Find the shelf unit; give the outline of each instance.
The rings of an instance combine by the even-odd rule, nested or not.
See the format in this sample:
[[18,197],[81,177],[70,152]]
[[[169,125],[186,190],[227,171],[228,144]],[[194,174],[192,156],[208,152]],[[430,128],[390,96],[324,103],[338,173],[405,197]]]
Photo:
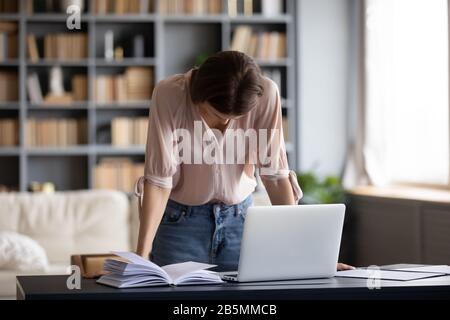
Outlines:
[[[86,12],[81,15],[82,31],[88,34],[88,57],[80,61],[67,61],[45,60],[31,62],[27,57],[26,38],[29,33],[45,33],[55,28],[60,31],[65,27],[66,15],[58,13],[36,13],[32,15],[27,14],[27,0],[20,0],[19,10],[17,14],[0,14],[0,21],[12,21],[17,23],[19,28],[19,58],[10,61],[0,62],[0,68],[16,68],[19,76],[19,102],[0,102],[0,118],[14,113],[19,121],[19,145],[15,147],[0,147],[0,184],[15,185],[21,191],[25,191],[31,181],[54,181],[58,190],[89,189],[94,186],[93,170],[102,157],[126,157],[144,162],[145,150],[144,146],[116,147],[108,145],[108,138],[104,138],[99,130],[101,126],[106,126],[115,115],[144,116],[148,115],[150,101],[123,104],[119,103],[97,104],[94,99],[94,82],[97,75],[104,72],[112,73],[130,66],[144,66],[153,68],[155,84],[170,75],[185,72],[194,66],[196,55],[203,53],[211,53],[229,49],[235,27],[241,25],[249,25],[259,30],[281,30],[287,32],[287,58],[275,61],[257,61],[263,70],[277,68],[281,70],[283,77],[282,81],[283,115],[287,116],[289,127],[289,141],[287,145],[289,161],[292,168],[298,168],[298,144],[296,123],[298,108],[296,65],[297,44],[296,25],[297,0],[284,0],[285,13],[280,16],[268,17],[256,13],[252,16],[228,17],[227,12],[227,0],[223,0],[223,14],[202,16],[190,15],[158,15],[158,0],[154,1],[156,12],[147,14],[103,15],[94,15],[94,1],[86,1]],[[26,77],[30,70],[46,70],[55,65],[59,65],[65,70],[82,70],[87,74],[88,84],[88,100],[70,105],[34,105],[29,103],[26,88]],[[41,147],[27,147],[25,140],[25,124],[28,117],[41,114],[48,116],[74,115],[87,118],[88,141],[86,145],[61,148]],[[145,32],[148,57],[140,59],[125,58],[121,61],[106,61],[102,57],[103,33],[110,29],[119,32],[128,32],[135,29]]]

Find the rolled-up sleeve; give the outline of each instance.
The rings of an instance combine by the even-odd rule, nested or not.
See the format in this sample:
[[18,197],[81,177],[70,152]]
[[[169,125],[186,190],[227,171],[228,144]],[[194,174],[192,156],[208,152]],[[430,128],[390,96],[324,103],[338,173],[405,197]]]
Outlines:
[[255,126],[259,130],[265,130],[266,134],[258,133],[258,157],[257,166],[259,169],[261,179],[274,180],[288,178],[292,187],[294,197],[297,203],[302,198],[303,194],[297,179],[296,173],[289,168],[282,125],[282,112],[280,94],[277,85],[272,81],[267,78],[267,83],[262,100],[261,110],[256,118]]
[[172,182],[173,177],[176,172],[176,160],[174,156],[174,128],[175,126],[173,116],[167,104],[173,103],[173,97],[167,96],[165,90],[160,86],[156,86],[153,93],[149,116],[144,174],[144,176],[140,177],[136,183],[135,188],[135,195],[142,196],[143,185],[145,181],[162,188],[170,189],[174,186]]

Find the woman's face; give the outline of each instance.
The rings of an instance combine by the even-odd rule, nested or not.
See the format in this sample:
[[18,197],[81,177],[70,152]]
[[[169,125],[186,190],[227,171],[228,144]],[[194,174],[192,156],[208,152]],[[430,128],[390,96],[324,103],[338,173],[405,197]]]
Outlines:
[[222,125],[227,125],[230,120],[233,119],[237,119],[243,117],[243,115],[227,115],[222,113],[218,111],[207,102],[204,102],[198,105],[201,113],[203,117],[207,123],[210,123]]

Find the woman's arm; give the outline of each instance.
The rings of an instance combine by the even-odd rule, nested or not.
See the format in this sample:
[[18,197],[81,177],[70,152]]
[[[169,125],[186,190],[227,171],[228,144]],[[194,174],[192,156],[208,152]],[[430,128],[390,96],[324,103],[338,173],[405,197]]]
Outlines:
[[154,237],[161,221],[163,215],[170,195],[171,189],[157,187],[149,183],[145,182],[144,187],[143,203],[140,212],[140,223],[137,250],[137,254],[147,259],[151,251]]
[[296,205],[294,195],[291,184],[288,177],[280,179],[262,179],[272,204],[273,205]]

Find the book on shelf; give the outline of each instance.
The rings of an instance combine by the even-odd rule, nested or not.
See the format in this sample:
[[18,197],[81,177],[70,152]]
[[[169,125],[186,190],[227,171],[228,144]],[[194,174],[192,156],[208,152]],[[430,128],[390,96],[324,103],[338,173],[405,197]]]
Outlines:
[[115,118],[111,121],[111,139],[112,145],[117,146],[145,145],[147,137],[148,117],[129,118],[123,117],[119,117]]
[[167,15],[217,15],[222,13],[222,0],[160,0],[159,5],[159,13]]
[[134,253],[130,252],[115,252],[113,253],[122,258],[121,260],[117,259],[107,259],[104,264],[104,270],[109,273],[100,277],[96,282],[118,288],[144,287],[155,286],[182,285],[199,285],[223,283],[218,273],[209,270],[217,265],[205,264],[191,261],[168,265],[161,267],[150,261],[141,257]]
[[19,5],[19,1],[15,0],[0,0],[0,13],[18,13]]
[[154,4],[154,0],[95,0],[94,5],[94,11],[96,15],[117,14],[115,15],[132,14],[147,14],[151,12]]
[[27,48],[28,56],[31,62],[35,63],[39,61],[40,57],[36,38],[34,34],[31,34],[27,35]]
[[5,61],[10,59],[14,59],[18,57],[18,28],[17,23],[0,21],[0,62]]
[[86,75],[84,74],[77,74],[73,76],[71,80],[72,84],[72,92],[73,100],[76,101],[86,101],[88,98],[88,80]]
[[274,31],[268,32],[261,32],[255,33],[250,26],[237,26],[234,32],[231,43],[231,50],[239,51],[244,53],[257,59],[266,60],[278,60],[286,57],[286,34],[281,32]]
[[95,102],[103,104],[117,102],[122,103],[129,102],[146,101],[150,100],[153,89],[153,72],[152,68],[142,67],[128,67],[123,74],[109,75],[101,75],[96,77],[95,82]]
[[19,141],[18,132],[18,119],[0,118],[0,146],[17,146]]
[[87,123],[85,119],[77,119],[73,118],[61,119],[57,118],[49,119],[37,119],[31,118],[27,120],[26,129],[26,142],[28,146],[62,146],[60,147],[85,144],[87,140]]
[[18,76],[17,72],[13,71],[6,71],[0,70],[0,102],[11,102],[18,101]]
[[28,75],[27,80],[27,90],[29,99],[31,103],[36,104],[41,104],[43,101],[43,96],[41,87],[39,79],[37,73],[32,73]]
[[105,158],[101,159],[94,169],[94,189],[107,189],[123,191],[127,193],[132,192],[135,183],[139,177],[143,175],[145,166],[144,162],[136,163],[130,159],[125,157],[117,157],[115,158]]

